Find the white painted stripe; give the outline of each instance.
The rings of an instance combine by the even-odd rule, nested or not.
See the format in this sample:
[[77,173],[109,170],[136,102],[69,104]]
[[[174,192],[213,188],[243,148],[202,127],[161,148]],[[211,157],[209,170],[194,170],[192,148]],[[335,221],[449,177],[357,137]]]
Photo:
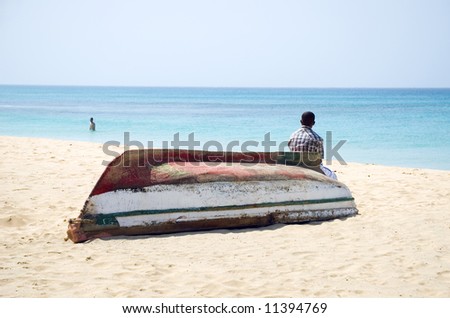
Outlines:
[[276,203],[280,202],[314,200],[351,197],[351,193],[345,185],[328,184],[323,182],[310,180],[279,180],[275,181],[227,182],[212,182],[208,183],[157,185],[144,188],[145,191],[133,191],[128,189],[109,192],[93,196],[89,199],[84,212],[91,214],[101,213],[106,214],[121,212],[153,210],[181,209],[255,204],[262,203]]
[[302,205],[281,206],[267,207],[262,207],[247,209],[242,209],[218,211],[184,212],[153,214],[129,216],[121,216],[115,217],[121,227],[144,226],[155,224],[171,222],[172,223],[176,223],[202,220],[239,218],[245,216],[255,217],[262,216],[275,212],[290,212],[294,213],[292,217],[298,216],[299,213],[322,213],[324,217],[329,214],[330,216],[334,210],[337,214],[342,213],[347,209],[346,215],[355,214],[355,206],[353,201],[342,201],[340,202],[322,203]]

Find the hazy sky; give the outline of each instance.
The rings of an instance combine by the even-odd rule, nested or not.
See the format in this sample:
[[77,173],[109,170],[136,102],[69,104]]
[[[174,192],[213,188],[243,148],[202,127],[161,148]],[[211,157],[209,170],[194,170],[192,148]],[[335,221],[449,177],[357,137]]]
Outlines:
[[0,84],[112,85],[141,86],[321,87],[450,87],[450,0],[401,1],[397,0],[309,0],[220,0],[121,0],[0,0]]

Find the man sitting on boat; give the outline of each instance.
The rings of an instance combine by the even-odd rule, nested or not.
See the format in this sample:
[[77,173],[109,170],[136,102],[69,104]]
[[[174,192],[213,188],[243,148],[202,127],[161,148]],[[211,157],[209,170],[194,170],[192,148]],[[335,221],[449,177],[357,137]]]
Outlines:
[[288,145],[291,151],[296,152],[300,152],[300,161],[301,165],[326,175],[329,177],[337,180],[336,174],[327,167],[323,166],[322,161],[324,157],[323,140],[317,133],[312,130],[312,128],[315,123],[315,113],[308,111],[302,114],[301,121],[302,127],[294,132],[291,136]]

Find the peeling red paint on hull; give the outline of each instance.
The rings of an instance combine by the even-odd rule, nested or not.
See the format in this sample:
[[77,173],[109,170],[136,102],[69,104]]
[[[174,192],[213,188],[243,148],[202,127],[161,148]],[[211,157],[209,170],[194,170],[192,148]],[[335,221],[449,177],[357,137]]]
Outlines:
[[134,235],[157,234],[229,228],[257,227],[280,223],[298,223],[321,220],[325,220],[355,215],[357,210],[350,192],[346,186],[341,183],[309,169],[285,164],[285,155],[276,153],[232,153],[155,150],[141,151],[129,151],[118,157],[108,166],[88,198],[78,219],[70,219],[68,232],[69,238],[76,243],[95,238],[119,235]]

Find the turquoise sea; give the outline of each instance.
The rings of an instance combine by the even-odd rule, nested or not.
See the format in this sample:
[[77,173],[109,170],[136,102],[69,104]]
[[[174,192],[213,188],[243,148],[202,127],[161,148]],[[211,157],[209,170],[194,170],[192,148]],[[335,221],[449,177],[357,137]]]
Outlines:
[[[313,129],[326,139],[329,154],[336,154],[347,162],[356,162],[450,170],[450,89],[360,89],[234,88],[155,88],[133,87],[73,87],[41,86],[0,86],[0,135],[39,137],[96,142],[101,143],[116,141],[123,145],[128,141],[141,143],[147,147],[149,143],[156,147],[174,147],[173,142],[179,137],[181,148],[186,148],[195,141],[195,149],[253,151],[258,150],[279,151],[294,130],[299,127],[299,117],[303,111],[310,110],[316,114],[316,124]],[[89,117],[93,117],[98,129],[94,132],[89,131]]]

